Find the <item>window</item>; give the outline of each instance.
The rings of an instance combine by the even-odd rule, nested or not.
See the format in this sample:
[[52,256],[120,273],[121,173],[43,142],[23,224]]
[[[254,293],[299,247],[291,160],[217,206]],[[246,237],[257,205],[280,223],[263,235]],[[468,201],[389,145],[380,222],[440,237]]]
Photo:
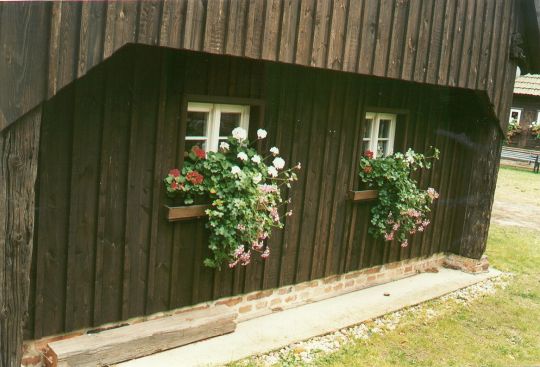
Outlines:
[[511,122],[514,120],[518,122],[519,123],[521,117],[522,109],[512,108],[510,113],[509,122]]
[[374,156],[385,156],[393,154],[394,139],[396,123],[396,114],[376,113],[367,112],[365,119],[365,124],[363,134],[363,139],[362,152],[368,150],[374,152]]
[[220,141],[224,140],[231,135],[233,129],[239,126],[247,130],[249,125],[249,106],[188,102],[186,130],[186,138],[185,151],[190,151],[193,146],[198,145],[206,151],[217,151]]

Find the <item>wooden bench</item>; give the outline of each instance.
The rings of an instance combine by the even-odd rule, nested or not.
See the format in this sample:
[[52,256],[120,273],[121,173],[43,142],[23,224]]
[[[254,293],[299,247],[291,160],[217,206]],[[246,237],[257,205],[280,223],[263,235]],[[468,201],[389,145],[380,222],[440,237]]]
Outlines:
[[540,152],[538,152],[522,149],[513,148],[507,147],[503,147],[501,154],[501,159],[507,159],[517,161],[526,162],[530,165],[533,162],[533,171],[538,173],[540,168],[540,157],[539,159]]
[[137,358],[205,339],[235,331],[237,313],[226,306],[221,305],[204,310],[190,311],[153,320],[133,324],[92,334],[87,334],[69,339],[48,343],[47,360],[52,367],[62,367],[75,366],[79,367],[92,366],[103,366]]

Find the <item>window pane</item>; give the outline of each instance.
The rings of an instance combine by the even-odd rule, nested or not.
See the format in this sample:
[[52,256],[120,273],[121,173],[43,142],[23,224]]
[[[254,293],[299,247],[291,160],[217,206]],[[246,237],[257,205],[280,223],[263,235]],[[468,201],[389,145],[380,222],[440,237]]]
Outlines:
[[219,136],[229,136],[232,134],[232,130],[240,125],[241,117],[241,113],[227,112],[222,112],[220,121]]
[[385,119],[381,119],[379,122],[379,126],[378,137],[381,138],[389,138],[391,120]]
[[366,118],[365,120],[363,136],[365,138],[370,138],[372,129],[373,121],[371,118]]
[[388,141],[378,141],[377,144],[377,156],[380,157],[386,155],[388,143]]
[[206,126],[208,121],[208,117],[209,113],[207,112],[200,112],[188,111],[187,116],[187,127],[186,136],[206,136]]
[[184,156],[187,156],[193,147],[197,145],[198,146],[204,150],[206,151],[207,149],[206,150],[207,145],[206,140],[186,140],[185,143]]

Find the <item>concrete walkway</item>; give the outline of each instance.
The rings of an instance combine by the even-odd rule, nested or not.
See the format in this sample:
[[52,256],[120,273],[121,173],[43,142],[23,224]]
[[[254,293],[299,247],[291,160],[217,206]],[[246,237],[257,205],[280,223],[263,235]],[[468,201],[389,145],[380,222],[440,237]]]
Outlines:
[[[250,320],[239,324],[234,333],[210,339],[116,365],[122,367],[199,366],[220,365],[256,354],[268,352],[296,342],[351,326],[409,306],[421,303],[490,278],[501,273],[493,269],[486,273],[474,275],[443,268],[437,273],[424,273],[382,285],[369,288]],[[388,292],[390,296],[383,296]]]

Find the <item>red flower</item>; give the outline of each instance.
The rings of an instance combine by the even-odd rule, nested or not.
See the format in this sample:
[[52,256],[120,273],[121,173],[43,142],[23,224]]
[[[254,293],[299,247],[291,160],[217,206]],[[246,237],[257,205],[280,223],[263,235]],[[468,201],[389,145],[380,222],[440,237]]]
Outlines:
[[369,150],[367,150],[363,153],[364,157],[365,157],[369,159],[372,159],[373,157],[373,152]]
[[196,171],[191,171],[187,173],[186,178],[186,179],[194,185],[198,185],[202,183],[204,179],[203,175]]
[[200,159],[204,159],[206,158],[206,154],[204,150],[199,147],[199,146],[196,145],[192,147],[192,152]]
[[363,173],[369,174],[371,173],[373,169],[372,168],[371,166],[365,166],[363,170],[365,172]]
[[171,183],[171,187],[173,190],[177,190],[176,189],[178,185],[176,181],[172,181]]
[[180,176],[180,172],[179,170],[175,168],[176,169],[172,169],[169,171],[169,175],[173,176],[174,177],[178,177]]

